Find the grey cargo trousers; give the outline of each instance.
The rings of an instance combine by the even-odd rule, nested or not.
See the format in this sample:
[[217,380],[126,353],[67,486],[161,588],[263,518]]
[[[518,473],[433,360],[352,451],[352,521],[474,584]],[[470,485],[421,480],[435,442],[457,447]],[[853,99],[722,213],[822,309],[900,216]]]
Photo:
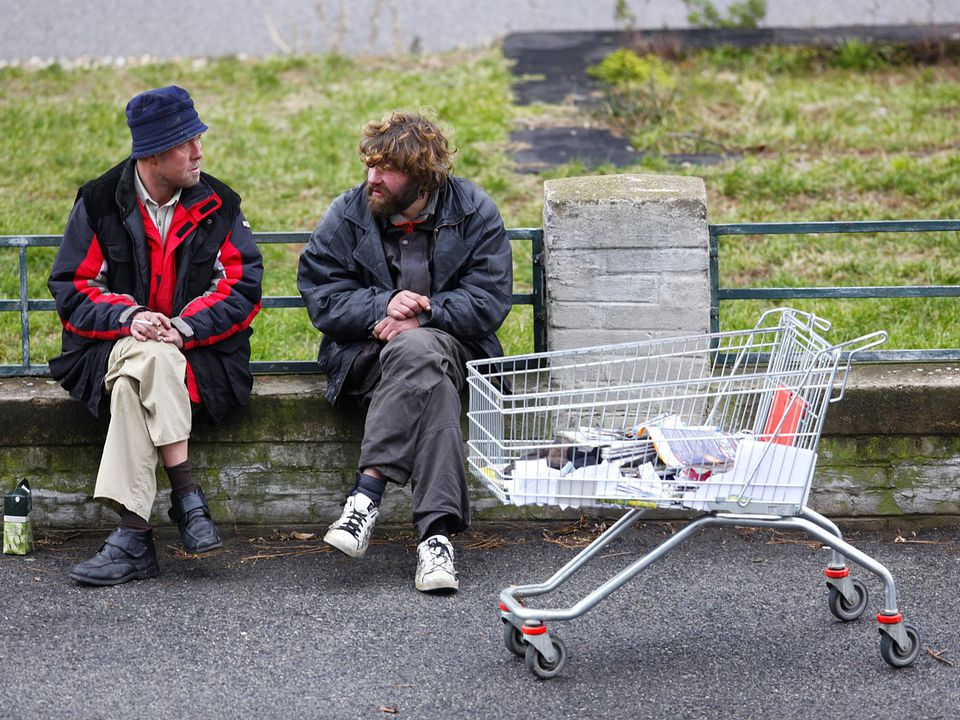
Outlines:
[[451,531],[458,532],[470,526],[469,503],[463,456],[464,445],[461,428],[461,394],[465,387],[465,363],[472,358],[468,349],[454,337],[438,329],[418,328],[400,334],[384,346],[379,357],[381,377],[374,387],[359,399],[364,403],[369,402],[359,460],[360,469],[374,467],[391,481],[402,486],[412,481],[413,521],[419,535],[423,536],[429,524],[443,516],[450,516]]

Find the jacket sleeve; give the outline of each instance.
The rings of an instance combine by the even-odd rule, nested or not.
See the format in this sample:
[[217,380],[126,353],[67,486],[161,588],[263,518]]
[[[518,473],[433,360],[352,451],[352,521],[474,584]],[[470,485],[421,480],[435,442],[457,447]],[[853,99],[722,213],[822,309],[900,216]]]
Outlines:
[[184,350],[215,344],[247,328],[261,309],[263,267],[261,254],[242,212],[238,211],[231,228],[220,245],[217,257],[217,274],[206,292],[186,304],[180,314],[171,320],[184,338]]
[[53,296],[62,325],[67,331],[83,337],[101,340],[115,340],[130,333],[128,319],[140,307],[131,295],[112,292],[107,282],[107,263],[100,241],[91,225],[83,201],[78,199],[71,213],[48,280],[48,288]]
[[478,339],[494,334],[507,316],[512,306],[512,250],[500,214],[492,200],[484,194],[479,203],[479,210],[468,218],[464,231],[464,239],[472,249],[451,289],[439,291],[430,297],[431,311],[423,326],[436,328],[463,339]]
[[357,241],[357,228],[343,219],[342,212],[346,202],[342,195],[331,206],[324,215],[301,253],[298,272],[298,287],[312,322],[320,331],[338,341],[344,341],[368,339],[375,324],[386,315],[386,307],[395,290],[372,286],[365,278],[363,271],[351,253]]

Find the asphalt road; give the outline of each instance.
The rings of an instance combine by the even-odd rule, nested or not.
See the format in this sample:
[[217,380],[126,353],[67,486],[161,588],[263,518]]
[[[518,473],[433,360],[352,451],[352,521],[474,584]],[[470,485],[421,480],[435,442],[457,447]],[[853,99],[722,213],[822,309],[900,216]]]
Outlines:
[[[508,584],[543,581],[576,552],[542,536],[542,528],[485,526],[456,539],[462,590],[457,596],[429,597],[414,590],[415,544],[409,536],[379,529],[367,558],[352,562],[317,543],[248,530],[229,536],[221,554],[200,559],[178,555],[170,529],[163,529],[162,577],[113,588],[81,588],[65,577],[70,565],[96,551],[102,534],[47,537],[30,557],[0,556],[0,655],[3,659],[0,704],[5,718],[494,718],[800,718],[849,716],[871,718],[955,718],[960,704],[960,626],[956,621],[960,566],[960,539],[956,530],[928,531],[896,543],[894,534],[854,534],[849,539],[888,566],[898,584],[900,610],[921,630],[924,649],[914,667],[894,671],[881,659],[874,615],[883,597],[878,579],[858,570],[873,596],[867,614],[855,623],[840,623],[829,613],[821,571],[830,554],[803,539],[764,531],[707,530],[578,619],[550,626],[567,644],[569,659],[559,678],[539,681],[504,648],[496,608],[499,591]],[[672,530],[669,525],[651,523],[631,530],[553,595],[530,600],[529,605],[567,607],[637,554],[656,545]]]

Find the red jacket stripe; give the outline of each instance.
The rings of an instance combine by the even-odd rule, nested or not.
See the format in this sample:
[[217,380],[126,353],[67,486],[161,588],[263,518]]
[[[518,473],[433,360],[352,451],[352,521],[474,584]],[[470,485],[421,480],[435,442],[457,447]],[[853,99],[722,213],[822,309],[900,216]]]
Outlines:
[[100,286],[89,284],[97,278],[104,266],[104,257],[97,236],[94,235],[85,257],[77,269],[74,279],[75,288],[93,302],[131,306],[135,304],[132,298],[121,294],[105,293]]
[[221,341],[247,328],[259,312],[262,306],[262,302],[257,302],[247,317],[225,332],[217,335],[207,337],[200,340],[192,341],[184,343],[184,349],[207,346]]
[[[232,233],[225,239],[220,248],[219,260],[224,269],[225,277],[218,282],[214,291],[197,298],[188,304],[179,315],[184,318],[197,315],[225,301],[234,290],[235,285],[243,279],[243,256],[231,241]],[[222,333],[198,339],[185,339],[184,349],[211,345],[247,328],[261,309],[261,303],[257,302],[246,317]]]
[[129,327],[123,327],[116,330],[100,331],[84,330],[77,327],[68,322],[61,320],[63,327],[68,331],[83,337],[102,340],[115,340],[119,338],[130,334]]
[[201,403],[201,398],[197,381],[193,369],[189,361],[187,361],[186,370],[186,376],[185,380],[190,400],[194,403]]
[[96,278],[100,272],[103,266],[104,258],[97,236],[93,234],[90,245],[84,258],[77,268],[74,277],[74,285],[79,292],[85,292],[90,289],[87,282]]
[[230,293],[233,287],[242,277],[242,257],[233,245],[229,235],[221,246],[219,260],[224,269],[226,277],[218,282],[215,291],[195,299],[186,306],[181,313],[181,317],[190,317],[223,301]]

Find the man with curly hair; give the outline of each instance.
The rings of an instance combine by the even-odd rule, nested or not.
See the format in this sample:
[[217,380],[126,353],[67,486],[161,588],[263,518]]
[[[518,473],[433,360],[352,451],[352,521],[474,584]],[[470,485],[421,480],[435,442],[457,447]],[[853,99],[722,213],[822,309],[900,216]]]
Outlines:
[[459,587],[450,537],[469,526],[469,508],[460,420],[466,361],[502,355],[496,333],[510,309],[512,292],[512,253],[499,212],[490,197],[471,182],[452,175],[451,148],[442,130],[424,114],[393,112],[364,126],[359,151],[366,168],[366,181],[339,196],[323,216],[300,257],[298,285],[313,323],[323,333],[318,362],[329,378],[325,396],[334,406],[350,400],[367,410],[356,479],[339,519],[330,526],[324,541],[355,559],[366,553],[387,483],[412,484],[413,522],[420,539],[415,587],[423,592],[456,591]]

